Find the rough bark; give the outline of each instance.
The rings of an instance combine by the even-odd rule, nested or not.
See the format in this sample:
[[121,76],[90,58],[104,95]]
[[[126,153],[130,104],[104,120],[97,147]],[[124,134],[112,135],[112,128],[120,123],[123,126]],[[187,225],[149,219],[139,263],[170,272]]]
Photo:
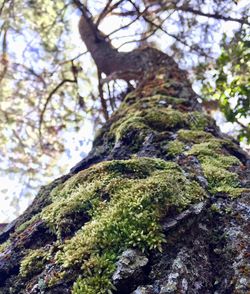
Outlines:
[[[234,140],[222,134],[212,119],[203,113],[185,73],[166,55],[154,49],[141,50],[137,68],[143,68],[143,77],[135,90],[127,95],[119,108],[96,136],[91,153],[72,169],[69,174],[42,188],[32,204],[23,215],[3,230],[0,236],[0,293],[102,293],[150,293],[154,294],[173,293],[249,293],[249,192],[250,184],[249,159]],[[99,49],[94,48],[98,51],[98,57],[93,56],[99,67],[108,75],[113,73],[113,68],[106,70],[106,65],[98,65]],[[93,46],[85,41],[90,51]]]

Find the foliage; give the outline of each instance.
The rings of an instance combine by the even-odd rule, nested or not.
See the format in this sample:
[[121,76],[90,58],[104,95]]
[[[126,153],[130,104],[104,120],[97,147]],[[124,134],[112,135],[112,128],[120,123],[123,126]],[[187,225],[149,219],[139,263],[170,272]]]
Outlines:
[[221,54],[217,60],[213,70],[214,74],[212,80],[205,81],[203,87],[203,94],[207,97],[213,99],[218,100],[220,109],[223,113],[228,121],[234,123],[234,122],[238,123],[241,129],[238,135],[238,139],[241,140],[246,137],[249,143],[250,141],[250,122],[249,120],[245,123],[240,122],[242,118],[249,118],[250,114],[250,78],[249,74],[250,68],[250,47],[249,28],[245,28],[237,32],[234,37],[229,41],[225,34],[222,43],[222,50]]

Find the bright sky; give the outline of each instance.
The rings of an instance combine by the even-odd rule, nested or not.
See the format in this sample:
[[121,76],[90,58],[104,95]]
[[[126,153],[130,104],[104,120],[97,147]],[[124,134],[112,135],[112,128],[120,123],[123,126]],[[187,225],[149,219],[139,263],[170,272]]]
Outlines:
[[[31,203],[32,199],[23,196],[24,192],[24,188],[22,184],[22,180],[20,174],[12,177],[7,175],[0,177],[0,185],[2,192],[0,192],[1,205],[0,206],[0,223],[9,222],[17,216],[17,213],[23,212],[30,203]],[[84,125],[80,131],[82,141],[79,143],[79,132],[77,135],[73,133],[69,134],[67,138],[68,146],[66,151],[62,156],[58,164],[64,164],[66,163],[71,167],[80,160],[82,159],[83,155],[89,152],[91,148],[91,143],[85,143],[92,140],[93,136],[93,126],[90,120],[86,120]],[[72,22],[73,32],[71,42],[77,46],[84,47],[79,37],[78,28],[78,18],[73,18]],[[216,114],[216,118],[220,123],[224,132],[232,132],[236,128],[230,123],[223,123],[223,118],[220,114]],[[223,23],[222,31],[226,32],[230,38],[233,34],[233,30],[236,26],[236,24],[232,22]],[[112,20],[107,20],[102,24],[102,29],[107,33],[113,30]],[[19,195],[18,212],[15,208],[16,205],[12,205],[12,201],[13,195]],[[168,45],[171,40],[168,36],[164,36],[160,43]],[[134,44],[129,44],[121,49],[128,51],[134,48]],[[18,53],[22,46],[21,42],[17,42],[12,46],[16,46]],[[86,66],[86,60],[89,67],[92,66],[90,60],[85,56],[83,56],[84,61]],[[240,1],[241,6],[247,3],[249,0]],[[81,85],[81,91],[84,92],[84,85]],[[128,35],[134,32],[129,31],[128,31]],[[73,51],[71,56],[75,56]],[[201,17],[203,20],[207,18]],[[97,82],[93,80],[93,84]]]

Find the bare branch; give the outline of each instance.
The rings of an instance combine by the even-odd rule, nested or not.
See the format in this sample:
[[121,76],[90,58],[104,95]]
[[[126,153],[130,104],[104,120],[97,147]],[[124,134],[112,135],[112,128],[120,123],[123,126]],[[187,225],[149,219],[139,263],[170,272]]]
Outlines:
[[125,1],[123,0],[121,0],[116,3],[110,7],[111,2],[113,1],[111,0],[109,0],[107,4],[104,9],[99,16],[97,22],[96,21],[96,26],[98,27],[101,21],[116,8],[123,2]]
[[114,0],[108,0],[105,7],[104,8],[101,13],[100,13],[98,18],[96,22],[96,23],[97,28],[104,17],[105,19],[105,17],[107,14],[109,10],[110,4],[111,6],[111,2]]
[[181,7],[176,6],[175,9],[178,10],[186,12],[194,13],[193,14],[202,16],[210,18],[213,18],[219,20],[228,21],[237,22],[241,24],[245,24],[250,25],[250,22],[246,21],[248,20],[243,18],[241,19],[235,18],[228,16],[224,16],[217,13],[205,13],[199,10],[191,8],[192,7],[180,6]]
[[17,63],[13,63],[13,66],[17,68],[16,69],[19,67],[21,67],[29,73],[33,75],[42,83],[44,87],[46,87],[46,83],[42,76],[38,74],[33,70],[35,69],[30,68],[23,64]]
[[47,98],[40,115],[39,122],[39,135],[41,138],[41,130],[44,119],[44,115],[48,105],[51,100],[53,96],[58,90],[60,88],[66,83],[68,82],[70,83],[74,83],[77,81],[69,79],[66,79],[62,81],[52,90]]

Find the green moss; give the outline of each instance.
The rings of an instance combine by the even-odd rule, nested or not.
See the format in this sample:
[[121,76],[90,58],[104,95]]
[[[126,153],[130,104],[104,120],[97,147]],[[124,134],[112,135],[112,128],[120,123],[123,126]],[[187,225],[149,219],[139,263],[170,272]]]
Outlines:
[[15,233],[20,233],[24,231],[26,229],[31,225],[37,221],[38,219],[39,221],[40,215],[39,213],[38,213],[29,220],[25,222],[19,226],[15,229]]
[[191,112],[186,115],[186,119],[189,127],[193,130],[204,130],[205,128],[209,123],[210,118],[208,116],[204,115],[204,113],[196,111],[197,112]]
[[178,134],[178,139],[184,142],[197,143],[202,143],[209,140],[213,138],[213,135],[207,132],[202,131],[198,130],[186,130],[182,129],[180,130],[179,130],[177,134]]
[[229,195],[233,197],[239,196],[245,189],[240,188],[240,182],[237,174],[229,169],[235,165],[239,165],[240,161],[236,157],[232,156],[225,155],[222,148],[223,144],[223,140],[214,139],[210,139],[209,141],[193,145],[191,149],[186,153],[189,155],[196,155],[200,161],[205,176],[208,182],[209,186],[209,191],[213,194],[220,193],[224,193]]
[[184,152],[184,150],[185,144],[182,142],[178,140],[173,140],[175,141],[170,141],[167,146],[167,152],[168,154],[173,156],[178,155]]
[[180,127],[184,125],[184,121],[183,116],[184,116],[180,111],[171,109],[158,109],[155,108],[151,109],[145,113],[144,118],[146,122],[151,128],[156,129],[161,131],[174,128],[176,127]]
[[0,253],[3,253],[7,248],[8,247],[9,247],[11,243],[10,240],[5,241],[4,243],[0,244]]
[[47,260],[48,260],[49,256],[49,254],[47,250],[43,249],[38,249],[34,250],[30,250],[28,254],[22,259],[20,266],[20,272],[21,276],[25,277],[32,276],[42,271]]
[[112,290],[116,290],[112,283],[110,278],[115,270],[116,266],[115,267],[116,255],[104,253],[101,257],[100,255],[91,256],[89,260],[86,261],[83,266],[83,272],[86,271],[90,274],[84,278],[80,277],[74,284],[73,289],[73,293],[78,294],[86,293],[87,294],[92,294],[101,293],[99,294],[113,293]]
[[[134,149],[139,144],[142,143],[143,140],[149,128],[145,123],[144,119],[139,117],[134,117],[132,116],[127,119],[120,124],[117,128],[115,132],[115,136],[116,142],[127,138],[131,142],[133,139],[133,144],[131,144]],[[135,144],[135,140],[138,143],[138,144]]]
[[[82,276],[74,283],[73,293],[105,293],[113,287],[110,281],[115,268],[115,262],[122,251],[128,248],[135,247],[143,251],[155,248],[161,249],[164,238],[160,220],[168,213],[169,209],[181,211],[191,204],[197,202],[207,196],[197,182],[188,180],[183,174],[178,165],[174,163],[152,158],[134,158],[136,159],[105,162],[78,174],[53,192],[54,203],[42,211],[42,218],[52,226],[56,223],[64,222],[65,218],[69,214],[76,210],[82,210],[90,216],[90,220],[70,239],[65,241],[56,256],[56,262],[62,265],[65,269],[76,266],[82,266]],[[52,229],[58,231],[58,226]],[[109,198],[102,198],[104,194]]]
[[191,149],[186,153],[189,155],[195,155],[200,157],[203,156],[211,156],[212,159],[214,154],[218,154],[221,150],[222,146],[221,140],[217,139],[212,139],[210,140],[202,143],[196,144],[194,144]]
[[139,101],[140,105],[143,103],[149,103],[149,106],[156,107],[165,107],[168,105],[178,105],[186,102],[186,100],[181,98],[170,96],[158,93],[159,94],[154,95],[150,97],[144,97]]
[[125,98],[122,104],[130,104],[135,102],[137,95],[135,91],[131,91],[133,92],[128,93]]
[[221,210],[218,204],[219,203],[213,203],[210,208],[213,213],[220,213]]
[[134,100],[134,94],[129,95],[122,104],[121,107],[120,115],[116,122],[112,124],[109,134],[110,138],[115,138],[116,142],[128,136],[130,140],[134,140],[132,146],[137,146],[142,144],[143,140],[148,132],[156,131],[160,132],[172,129],[185,128],[195,130],[204,130],[209,125],[210,121],[208,117],[202,113],[197,111],[191,112],[183,112],[171,107],[183,103],[183,99],[179,99],[178,97],[173,97],[159,94]]
[[224,167],[217,167],[212,165],[212,164],[206,162],[204,163],[203,161],[202,166],[204,174],[208,181],[209,185],[209,189],[212,194],[215,194],[219,192],[223,192],[226,193],[230,191],[234,191],[239,185],[238,175],[225,169]]
[[41,218],[48,224],[53,232],[57,233],[59,239],[62,231],[64,232],[71,229],[71,225],[72,213],[82,214],[88,217],[92,215],[93,211],[98,209],[99,206],[103,208],[103,194],[107,194],[112,189],[119,189],[119,186],[124,182],[124,178],[134,178],[138,179],[148,177],[154,170],[168,169],[179,169],[176,164],[155,159],[143,158],[138,159],[133,159],[126,161],[114,161],[101,163],[85,171],[79,173],[60,186],[53,190],[51,197],[54,202],[41,212]]

